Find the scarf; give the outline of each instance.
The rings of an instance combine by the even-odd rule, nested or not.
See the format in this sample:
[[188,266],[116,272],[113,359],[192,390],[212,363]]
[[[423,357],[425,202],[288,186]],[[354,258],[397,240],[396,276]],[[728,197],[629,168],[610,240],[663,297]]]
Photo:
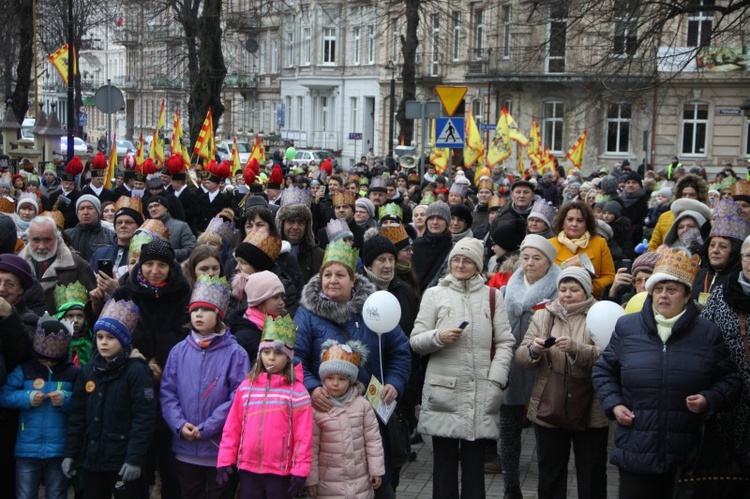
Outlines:
[[369,280],[374,283],[379,290],[387,290],[390,284],[394,277],[388,280],[383,279],[377,276],[366,267],[363,267],[366,274]]
[[339,397],[330,396],[329,399],[334,407],[341,407],[353,396],[355,388],[354,384],[350,384],[349,388],[344,394]]
[[645,188],[641,188],[640,190],[630,195],[624,192],[620,194],[620,199],[626,209],[637,203],[641,199],[648,194],[650,195]]
[[412,268],[412,264],[410,263],[397,262],[396,265],[396,270],[397,274],[404,274],[410,272]]
[[586,249],[589,244],[590,240],[590,233],[587,231],[579,238],[571,240],[565,234],[562,230],[557,237],[558,241],[562,244],[574,254],[578,254],[577,253],[579,249]]
[[159,299],[159,293],[160,289],[165,287],[167,285],[167,281],[164,282],[157,285],[152,284],[147,280],[143,274],[142,269],[139,267],[136,275],[137,281],[141,286],[154,292],[156,298]]
[[18,228],[21,232],[25,232],[27,231],[29,227],[30,221],[24,221],[19,217],[15,218],[15,222]]
[[207,347],[213,340],[224,335],[225,329],[220,333],[211,333],[207,335],[202,335],[194,330],[191,330],[191,335],[194,340],[203,348]]
[[672,333],[673,327],[680,317],[684,314],[686,310],[683,310],[682,312],[671,318],[666,318],[657,312],[656,307],[653,308],[654,316],[657,328],[657,333],[664,343],[668,340]]
[[262,331],[263,330],[266,314],[256,308],[252,307],[248,307],[245,312],[245,318],[252,323]]

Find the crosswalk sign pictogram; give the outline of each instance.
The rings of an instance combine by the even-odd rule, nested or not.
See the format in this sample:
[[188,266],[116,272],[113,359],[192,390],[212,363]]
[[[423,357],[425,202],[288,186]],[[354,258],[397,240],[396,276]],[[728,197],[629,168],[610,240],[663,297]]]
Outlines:
[[440,118],[436,119],[436,132],[435,147],[442,148],[464,148],[464,118],[452,117],[454,118]]

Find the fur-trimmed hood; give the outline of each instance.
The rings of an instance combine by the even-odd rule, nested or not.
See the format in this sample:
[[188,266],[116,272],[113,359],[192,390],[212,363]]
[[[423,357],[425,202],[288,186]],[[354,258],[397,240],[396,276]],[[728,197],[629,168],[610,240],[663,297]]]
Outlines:
[[533,284],[528,287],[524,281],[523,268],[519,267],[510,278],[507,285],[504,290],[505,304],[509,322],[512,326],[520,319],[524,312],[531,310],[533,306],[545,300],[549,300],[557,297],[557,278],[560,272],[560,268],[556,265],[552,265],[544,276]]
[[341,303],[335,302],[324,297],[322,293],[322,284],[320,276],[316,275],[310,279],[303,289],[300,303],[306,309],[312,313],[336,324],[344,324],[354,315],[361,313],[365,302],[368,297],[377,290],[374,284],[361,275],[355,275],[354,292],[354,297],[348,303]]
[[287,220],[298,219],[304,220],[306,228],[305,233],[305,243],[309,246],[316,246],[317,242],[314,236],[312,225],[312,213],[309,207],[302,204],[295,203],[281,206],[276,213],[275,221],[278,232],[284,237],[283,228],[283,222]]
[[674,187],[675,199],[679,198],[675,195],[680,192],[687,184],[693,184],[697,185],[697,190],[698,200],[704,203],[708,204],[708,193],[709,187],[707,182],[701,177],[697,175],[688,173],[679,179]]

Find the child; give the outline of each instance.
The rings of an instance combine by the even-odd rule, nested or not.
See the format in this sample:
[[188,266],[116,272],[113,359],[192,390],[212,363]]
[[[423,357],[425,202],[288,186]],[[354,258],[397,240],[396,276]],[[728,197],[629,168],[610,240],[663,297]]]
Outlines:
[[296,326],[289,315],[275,319],[266,317],[258,358],[251,372],[238,388],[223,431],[218,458],[217,483],[226,483],[235,465],[240,471],[240,496],[253,493],[254,497],[285,498],[291,497],[303,491],[306,478],[310,472],[312,445],[312,408],[309,395],[302,382],[303,373],[301,364],[292,365],[294,343],[296,338]]
[[72,338],[70,342],[70,354],[72,362],[78,367],[82,367],[90,361],[92,356],[92,336],[84,312],[85,305],[88,301],[88,292],[81,282],[77,281],[66,286],[59,285],[55,287],[54,296],[57,312],[56,316],[58,320],[66,320],[72,323],[73,329]]
[[118,498],[139,498],[147,495],[148,483],[141,471],[146,461],[146,455],[155,424],[156,404],[151,371],[141,358],[132,357],[131,335],[139,318],[139,308],[131,301],[111,299],[105,303],[99,318],[94,325],[97,347],[90,362],[84,366],[73,389],[62,470],[69,478],[74,474],[73,463],[75,458],[80,457],[85,471],[84,497],[109,497],[116,492]]
[[247,301],[247,307],[243,315],[233,314],[230,327],[238,342],[246,351],[251,360],[258,359],[258,349],[266,316],[275,318],[282,314],[285,303],[284,299],[285,289],[282,282],[276,274],[270,271],[260,271],[245,277],[244,293]]
[[15,447],[16,467],[16,497],[25,499],[38,498],[40,485],[44,480],[47,498],[66,498],[69,482],[61,469],[66,430],[66,412],[70,404],[70,395],[80,369],[69,361],[68,352],[72,329],[69,323],[56,321],[46,314],[39,321],[32,343],[33,358],[15,368],[0,392],[0,406],[20,410],[18,437]]
[[163,416],[173,433],[172,449],[175,453],[182,498],[218,498],[224,495],[234,496],[234,485],[227,491],[216,483],[216,466],[219,440],[235,391],[250,369],[250,362],[246,353],[224,326],[223,321],[229,299],[230,288],[225,278],[200,275],[192,292],[189,308],[192,329],[187,338],[174,346],[170,352],[161,380],[160,398]]
[[369,402],[360,395],[361,384],[357,380],[359,366],[366,363],[367,347],[358,341],[351,341],[342,346],[334,340],[323,342],[319,373],[334,407],[327,412],[314,411],[314,435],[313,458],[310,475],[307,480],[307,493],[315,498],[374,498],[374,490],[380,487],[385,470],[383,447],[377,417]]

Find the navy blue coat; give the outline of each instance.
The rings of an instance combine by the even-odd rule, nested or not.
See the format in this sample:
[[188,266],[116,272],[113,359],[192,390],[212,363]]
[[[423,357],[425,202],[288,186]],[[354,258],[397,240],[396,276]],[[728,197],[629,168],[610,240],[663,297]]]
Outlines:
[[[649,295],[641,312],[624,316],[618,320],[609,344],[594,365],[592,379],[598,397],[607,416],[613,419],[613,407],[623,404],[635,414],[632,426],[617,426],[615,433],[615,445],[610,461],[626,472],[659,474],[673,471],[684,463],[695,440],[701,419],[711,419],[725,404],[739,394],[741,383],[721,334],[716,325],[700,317],[693,301],[689,301],[684,315],[677,320],[665,344],[658,335],[652,307],[652,299]],[[708,403],[708,409],[701,415],[692,414],[686,406],[686,396],[702,393]]]

